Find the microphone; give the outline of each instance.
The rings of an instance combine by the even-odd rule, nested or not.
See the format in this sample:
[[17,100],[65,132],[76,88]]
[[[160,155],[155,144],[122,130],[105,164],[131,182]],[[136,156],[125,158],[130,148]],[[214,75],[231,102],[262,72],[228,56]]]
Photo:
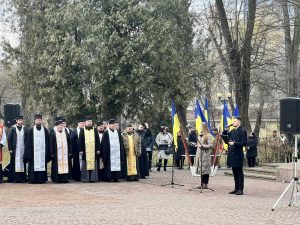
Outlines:
[[234,125],[233,124],[233,123],[228,125],[224,128],[228,128]]

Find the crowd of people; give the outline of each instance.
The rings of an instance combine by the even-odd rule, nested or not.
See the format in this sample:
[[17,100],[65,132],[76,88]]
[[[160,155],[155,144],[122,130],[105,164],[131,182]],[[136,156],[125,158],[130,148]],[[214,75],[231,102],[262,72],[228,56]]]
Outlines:
[[[62,117],[55,118],[55,125],[53,129],[49,130],[42,124],[42,115],[39,114],[34,116],[34,125],[31,129],[24,126],[24,120],[22,115],[16,117],[16,123],[10,130],[6,137],[3,119],[0,123],[0,150],[7,143],[7,148],[10,154],[10,162],[6,169],[8,173],[8,182],[17,183],[29,182],[32,183],[44,183],[48,180],[47,165],[51,161],[51,181],[59,183],[65,183],[72,180],[76,181],[89,182],[108,181],[117,182],[121,180],[134,181],[146,178],[151,170],[152,158],[152,151],[154,142],[151,131],[147,123],[140,124],[135,131],[132,124],[127,124],[125,129],[122,133],[118,124],[114,119],[107,121],[97,122],[95,127],[91,117],[87,116],[82,120],[78,122],[77,128],[71,129],[67,128],[66,120]],[[3,180],[3,171],[0,167],[0,180]],[[0,151],[0,164],[2,167],[2,151]]]
[[[154,145],[157,146],[156,165],[158,172],[163,166],[163,171],[167,170],[168,161],[173,155],[174,146],[173,137],[166,126],[162,126],[155,139],[147,123],[139,124],[136,130],[130,122],[122,132],[119,125],[114,119],[98,122],[94,125],[92,118],[87,116],[77,124],[77,129],[68,129],[65,118],[61,117],[55,118],[55,127],[49,131],[42,123],[42,115],[38,114],[34,119],[34,126],[30,128],[25,127],[23,116],[17,116],[15,124],[6,136],[4,121],[0,119],[0,180],[3,180],[2,159],[2,147],[7,143],[7,148],[10,154],[10,162],[6,169],[8,173],[8,182],[19,183],[25,182],[36,183],[44,183],[48,180],[47,165],[51,161],[51,181],[59,183],[65,183],[71,181],[93,182],[104,181],[117,182],[121,180],[134,181],[148,177],[151,171]],[[201,126],[201,133],[197,132],[195,127],[190,126],[187,139],[181,137],[182,133],[178,131],[177,138],[177,148],[174,156],[176,168],[183,169],[188,150],[190,166],[195,168],[195,173],[201,175],[201,188],[208,188],[209,177],[211,172],[211,165],[219,167],[220,155],[212,160],[212,155],[218,155],[222,149],[223,142],[218,129],[210,129],[205,121]],[[235,188],[230,194],[243,194],[243,169],[242,171],[245,147],[249,168],[256,165],[258,138],[253,132],[247,137],[246,131],[240,127],[240,118],[238,117],[233,120],[234,127],[233,131],[228,127],[223,131],[223,135],[228,135],[231,141],[228,143],[227,164],[233,171],[235,183]],[[274,131],[272,138],[273,142],[272,149],[277,149],[287,142]]]

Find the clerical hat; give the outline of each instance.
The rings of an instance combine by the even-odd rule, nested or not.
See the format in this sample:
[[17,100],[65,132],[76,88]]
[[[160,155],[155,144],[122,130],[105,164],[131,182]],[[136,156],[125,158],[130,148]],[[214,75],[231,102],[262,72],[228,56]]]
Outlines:
[[63,121],[62,120],[58,120],[56,121],[55,122],[55,126],[57,126],[63,123]]
[[115,124],[116,123],[115,119],[111,119],[107,122],[110,124]]
[[92,120],[92,117],[90,116],[85,116],[85,121]]
[[55,117],[55,122],[58,121],[62,120],[62,117],[60,115],[59,117]]
[[16,120],[23,120],[23,116],[21,115],[17,115],[15,119]]
[[35,121],[37,119],[42,119],[42,115],[40,114],[36,114],[34,117]]

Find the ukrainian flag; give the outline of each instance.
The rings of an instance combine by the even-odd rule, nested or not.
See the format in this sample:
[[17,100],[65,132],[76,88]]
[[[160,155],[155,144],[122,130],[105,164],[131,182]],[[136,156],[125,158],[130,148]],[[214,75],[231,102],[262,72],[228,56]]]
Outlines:
[[225,127],[229,125],[231,122],[231,117],[228,109],[228,105],[227,105],[226,101],[224,101],[223,114],[222,112],[221,122],[221,126],[222,130],[225,130]]
[[236,117],[239,116],[239,111],[237,103],[234,111],[232,115],[232,117]]
[[201,128],[201,124],[202,122],[206,122],[207,123],[205,116],[202,110],[198,101],[197,99],[196,102],[196,116],[197,114],[196,119],[196,129],[199,135],[202,132]]
[[[220,126],[224,132],[226,126],[227,126],[232,122],[231,117],[229,112],[228,107],[226,103],[226,101],[224,101],[223,113],[222,114]],[[224,143],[224,145],[223,145],[226,150],[228,149],[228,145]]]
[[207,122],[208,122],[208,126],[210,127],[210,123],[209,120],[210,122],[209,114],[208,109],[209,111],[209,103],[207,98],[205,98],[204,110],[204,114]]
[[176,152],[178,148],[177,135],[180,130],[180,124],[176,109],[176,107],[173,101],[172,102],[172,119],[173,133],[173,137],[175,149]]

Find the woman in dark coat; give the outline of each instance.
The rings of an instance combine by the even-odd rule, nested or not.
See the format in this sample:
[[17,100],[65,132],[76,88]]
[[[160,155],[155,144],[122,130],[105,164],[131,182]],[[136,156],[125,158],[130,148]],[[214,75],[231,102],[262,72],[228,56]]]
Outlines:
[[251,167],[255,167],[255,165],[257,154],[257,150],[258,138],[253,131],[249,136],[247,142],[247,151],[246,156],[248,160],[248,166]]
[[178,149],[175,156],[176,163],[176,167],[180,170],[183,169],[185,157],[181,155],[184,155],[185,153],[184,146],[181,136],[180,132],[178,132],[177,139]]

